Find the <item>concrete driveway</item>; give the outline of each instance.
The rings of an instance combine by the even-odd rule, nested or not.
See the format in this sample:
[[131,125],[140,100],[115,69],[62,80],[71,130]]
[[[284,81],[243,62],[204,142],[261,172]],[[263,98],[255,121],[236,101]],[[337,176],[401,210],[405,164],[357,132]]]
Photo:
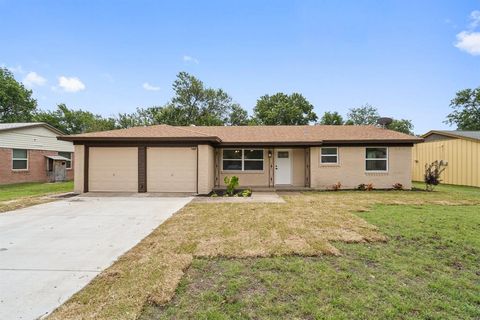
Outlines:
[[135,245],[175,212],[191,201],[191,197],[90,197],[76,197],[0,214],[0,319],[35,319],[52,311],[84,286],[103,270],[113,263],[117,258]]

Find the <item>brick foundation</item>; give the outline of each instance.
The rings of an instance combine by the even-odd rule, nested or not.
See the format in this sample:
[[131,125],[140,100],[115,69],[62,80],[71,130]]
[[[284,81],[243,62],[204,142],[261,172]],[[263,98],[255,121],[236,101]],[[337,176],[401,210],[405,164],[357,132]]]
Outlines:
[[[49,178],[47,175],[47,158],[44,156],[49,156],[58,155],[58,152],[54,151],[32,150],[28,150],[28,170],[12,170],[12,149],[4,148],[0,148],[0,185],[7,184],[29,182],[48,182]],[[67,169],[67,179],[72,180],[74,176],[73,163],[72,164],[72,169]]]

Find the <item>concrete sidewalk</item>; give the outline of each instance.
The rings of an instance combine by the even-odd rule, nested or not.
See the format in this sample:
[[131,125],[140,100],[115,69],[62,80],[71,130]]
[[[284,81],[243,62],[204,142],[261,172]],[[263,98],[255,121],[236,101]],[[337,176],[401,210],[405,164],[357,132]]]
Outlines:
[[0,319],[35,319],[51,312],[84,286],[99,273],[113,263],[117,258],[135,245],[175,212],[191,201],[191,197],[146,198],[130,197],[76,197],[44,204],[0,214]]

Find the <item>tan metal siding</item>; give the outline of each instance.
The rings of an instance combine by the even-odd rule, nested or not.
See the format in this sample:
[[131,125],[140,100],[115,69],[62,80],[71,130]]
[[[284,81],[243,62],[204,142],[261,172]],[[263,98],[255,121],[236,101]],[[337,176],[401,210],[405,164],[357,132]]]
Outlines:
[[[187,192],[196,193],[197,184],[197,148],[185,148],[175,147],[171,148],[161,147],[149,147],[147,150],[147,192]],[[206,170],[205,167],[200,170]]]
[[292,149],[293,165],[292,171],[293,169],[292,185],[295,186],[301,187],[305,186],[305,149],[301,148],[303,149]]
[[418,181],[423,181],[425,165],[431,163],[436,160],[448,161],[448,165],[441,178],[443,183],[450,184],[473,186],[480,187],[480,142],[461,139],[453,139],[447,140],[428,142],[416,144],[413,150],[412,168],[413,174],[413,180]]
[[138,191],[138,148],[134,147],[89,147],[89,183],[88,187],[90,192],[91,191],[136,192]]
[[58,134],[44,127],[33,127],[29,128],[21,128],[0,132],[0,147],[7,148],[14,148],[36,150],[58,151],[71,152],[75,151],[72,142],[57,140],[57,136]]

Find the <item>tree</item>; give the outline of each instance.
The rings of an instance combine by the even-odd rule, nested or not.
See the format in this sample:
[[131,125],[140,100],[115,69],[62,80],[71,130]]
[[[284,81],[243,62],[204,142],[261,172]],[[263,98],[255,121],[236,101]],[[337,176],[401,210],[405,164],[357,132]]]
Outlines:
[[12,72],[5,68],[0,68],[0,123],[17,122],[28,122],[32,120],[34,110],[36,110],[37,104],[36,100],[32,98],[32,91],[27,89],[20,83],[15,80]]
[[96,115],[88,111],[70,109],[64,104],[58,104],[56,111],[40,111],[35,114],[34,119],[35,121],[46,122],[67,134],[74,134],[97,131],[111,130],[116,128],[115,118],[104,118],[100,115]]
[[238,105],[233,105],[229,117],[228,125],[235,126],[244,126],[249,124],[249,121],[248,112],[242,108],[241,107],[241,106],[237,104]]
[[413,129],[414,127],[411,121],[411,120],[402,119],[398,120],[394,119],[391,123],[386,126],[387,129],[413,135]]
[[290,95],[282,93],[278,93],[272,96],[266,95],[259,98],[254,109],[254,122],[263,125],[306,125],[319,119],[313,110],[313,105],[308,102],[300,93],[294,93]]
[[220,89],[205,88],[203,82],[191,75],[185,72],[180,72],[173,84],[175,95],[167,105],[159,110],[156,119],[160,123],[164,123],[174,125],[224,125],[228,123],[230,119],[230,114],[235,107],[237,114],[240,106],[232,101],[232,98],[224,91]]
[[348,119],[346,124],[351,125],[376,125],[378,120],[380,117],[377,108],[374,107],[368,104],[366,104],[360,107],[350,109],[347,115]]
[[480,87],[474,89],[465,89],[457,92],[455,98],[450,101],[450,106],[455,110],[449,114],[445,123],[450,124],[450,125],[455,124],[458,130],[480,130]]
[[320,120],[320,124],[323,125],[343,125],[344,123],[344,121],[341,115],[337,112],[330,112],[326,111]]

